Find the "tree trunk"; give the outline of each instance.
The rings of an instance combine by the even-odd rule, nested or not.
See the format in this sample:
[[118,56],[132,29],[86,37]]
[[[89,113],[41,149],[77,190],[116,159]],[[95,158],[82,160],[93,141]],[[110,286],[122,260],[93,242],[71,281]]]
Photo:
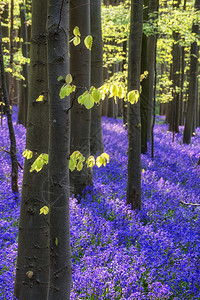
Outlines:
[[[199,52],[197,42],[195,42],[197,41],[193,42],[191,46],[190,65],[190,70],[189,87],[189,91],[187,109],[186,120],[184,129],[183,142],[184,143],[189,144],[191,141],[193,123],[195,111],[195,107],[197,100],[197,88],[198,62],[198,58]],[[199,25],[197,24],[193,24],[192,31],[194,33],[198,34],[199,30]],[[195,6],[196,10],[200,10],[200,0],[195,0]]]
[[[101,18],[101,0],[91,0],[90,8],[91,20],[91,34],[93,38],[93,44],[91,54],[91,85],[96,88],[100,87],[103,83],[103,48],[102,41]],[[91,155],[95,155],[98,153],[102,153],[104,150],[102,133],[101,122],[101,117],[102,103],[99,105],[95,104],[91,111],[91,132],[90,147]]]
[[[34,172],[30,173],[30,167],[36,157],[42,153],[48,153],[49,119],[49,109],[47,87],[47,58],[46,35],[46,19],[47,5],[46,0],[34,0],[32,6],[32,37],[31,41],[30,74],[29,80],[30,80],[28,104],[27,131],[26,140],[26,148],[34,152],[33,159],[25,160],[22,191],[19,230],[18,253],[14,293],[16,299],[24,300],[47,299],[49,275],[49,233],[48,216],[40,215],[40,208],[48,204],[48,194],[47,169],[46,165],[39,173]],[[36,102],[36,100],[41,93],[44,97],[44,102]],[[28,278],[29,271],[33,272],[32,278]]]
[[59,94],[61,86],[57,79],[61,75],[65,78],[69,72],[68,43],[69,19],[68,15],[69,11],[68,1],[58,0],[49,0],[48,9],[47,35],[48,55],[48,78],[50,106],[50,124],[49,157],[49,194],[50,216],[50,280],[48,300],[70,300],[71,278],[71,260],[70,237],[69,206],[69,160],[70,138],[70,124],[69,113],[67,112],[70,102],[69,97],[64,99],[60,99]]
[[11,180],[12,190],[14,193],[18,193],[18,163],[17,156],[16,151],[17,153],[16,146],[16,142],[14,130],[12,120],[12,112],[11,114],[9,99],[7,86],[6,81],[6,77],[5,73],[3,56],[2,39],[2,35],[1,18],[0,21],[0,62],[1,78],[3,93],[3,95],[5,103],[5,108],[7,116],[7,121],[9,130],[10,144],[10,152],[12,169],[11,170]]
[[[141,209],[141,130],[140,107],[140,99],[136,104],[132,104],[128,103],[128,138],[129,142],[128,155],[128,172],[127,195],[127,204],[131,204],[132,209]],[[143,1],[137,0],[131,0],[131,21],[130,26],[129,47],[128,70],[128,91],[135,90],[140,90],[140,82],[141,60],[142,35],[143,13]]]
[[[86,89],[89,90],[90,86],[91,55],[89,50],[85,47],[84,42],[85,37],[90,34],[90,0],[70,0],[70,32],[73,37],[73,29],[77,26],[79,27],[81,35],[81,42],[78,46],[74,46],[72,42],[70,45],[70,72],[72,76],[73,80],[73,84],[75,84],[77,88],[76,97],[75,102],[73,99],[73,106],[71,110],[71,142],[70,149],[72,154],[75,150],[79,150],[87,159],[90,155],[90,131],[91,111],[82,106],[77,102],[77,98],[84,93]],[[92,184],[92,179],[91,170],[84,165],[84,168],[79,172],[76,170],[70,173],[71,194],[78,195],[76,194],[81,194],[83,190],[87,185]]]
[[[141,122],[141,153],[145,154],[147,151],[147,120],[148,112],[149,92],[149,74],[146,79],[145,77],[142,82],[141,81],[142,91],[140,96],[141,102],[140,101]],[[141,57],[142,55],[141,64],[141,74],[142,74],[146,71],[148,71],[148,47],[147,49],[148,42],[148,38],[143,32],[142,39],[142,52]],[[144,0],[143,18],[146,23],[148,21],[149,5],[149,0]]]
[[[26,126],[27,116],[28,96],[28,65],[27,63],[22,65],[22,74],[25,79],[21,81],[21,91],[19,107],[18,116],[18,123]],[[28,39],[27,34],[26,15],[26,7],[24,3],[25,2],[21,3],[20,4],[20,8],[21,28],[21,35],[23,39],[22,46],[22,55],[26,58],[28,58],[28,43],[27,45]]]

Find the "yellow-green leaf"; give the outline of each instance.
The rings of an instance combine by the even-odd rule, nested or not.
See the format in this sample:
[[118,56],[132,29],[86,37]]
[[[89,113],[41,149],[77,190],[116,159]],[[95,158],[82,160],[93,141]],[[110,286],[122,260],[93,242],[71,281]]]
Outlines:
[[42,102],[44,99],[44,95],[40,95],[36,100],[36,102]]
[[73,40],[73,44],[76,46],[80,44],[80,39],[77,35]]
[[83,163],[80,161],[79,161],[76,167],[78,171],[81,171],[83,168]]
[[79,29],[79,28],[80,27],[76,26],[73,31],[73,33],[77,38],[77,36],[81,36]]
[[49,208],[47,206],[43,206],[40,210],[40,214],[42,214],[47,215],[49,212]]
[[69,84],[71,83],[73,79],[72,78],[71,74],[68,74],[65,79],[66,83]]
[[128,98],[127,96],[129,102],[132,104],[138,103],[137,102],[139,98],[139,94],[138,90],[132,90],[134,91],[130,91],[128,94]]
[[92,96],[88,93],[86,94],[85,95],[81,100],[82,103],[87,109],[91,109],[94,105],[94,100]]
[[84,39],[84,43],[86,47],[90,50],[91,50],[93,41],[93,37],[90,35],[89,35]]
[[92,96],[95,102],[95,103],[99,103],[102,97],[102,96],[99,90],[94,88],[94,90],[92,92]]
[[90,167],[92,169],[93,168],[95,164],[95,160],[94,156],[92,156],[88,157],[88,159],[86,161],[87,167]]
[[76,165],[76,161],[71,155],[70,157],[69,164],[69,168],[71,172],[75,169]]
[[63,80],[63,76],[59,76],[57,80],[59,81]]
[[58,238],[56,236],[55,241],[56,246],[58,246]]

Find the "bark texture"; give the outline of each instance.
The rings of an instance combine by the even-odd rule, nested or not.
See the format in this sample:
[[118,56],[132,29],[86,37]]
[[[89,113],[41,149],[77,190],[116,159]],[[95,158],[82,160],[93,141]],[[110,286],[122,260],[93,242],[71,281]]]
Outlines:
[[[70,45],[70,73],[73,78],[73,82],[77,88],[76,97],[72,99],[73,103],[73,106],[71,110],[71,143],[70,148],[71,154],[78,149],[87,159],[90,155],[90,133],[91,111],[80,105],[77,100],[78,96],[82,95],[85,91],[90,89],[91,61],[91,54],[89,50],[85,47],[84,42],[85,37],[90,34],[90,0],[70,0],[70,36],[73,36],[73,29],[77,26],[79,27],[81,35],[81,42],[78,46],[74,46],[72,42]],[[80,173],[76,170],[70,173],[71,194],[77,195],[82,193],[83,190],[87,185],[92,184],[92,177],[90,168],[86,168],[86,164]]]
[[[90,6],[91,22],[91,34],[93,38],[93,44],[91,54],[91,85],[98,89],[103,83],[103,49],[102,40],[101,17],[101,0],[91,0]],[[102,103],[98,105],[96,104],[91,110],[91,134],[90,145],[91,155],[95,155],[98,153],[102,153],[104,150],[102,133],[101,122],[101,117]]]
[[[190,70],[189,87],[189,91],[187,109],[186,120],[184,129],[183,142],[184,143],[189,144],[191,141],[194,117],[196,113],[195,109],[197,104],[197,94],[198,94],[197,90],[198,84],[197,80],[198,72],[198,61],[199,51],[198,46],[196,41],[194,42],[193,42],[191,46],[190,65]],[[199,30],[199,22],[195,24],[193,24],[192,32],[198,34]],[[196,10],[200,10],[200,0],[196,0],[195,2],[195,6]]]
[[69,159],[70,137],[70,122],[68,110],[70,102],[69,97],[64,99],[60,99],[59,94],[61,86],[57,79],[61,75],[65,78],[69,72],[68,43],[69,20],[68,16],[69,10],[69,3],[65,0],[49,0],[48,9],[48,20],[47,24],[48,32],[48,78],[50,106],[50,129],[49,152],[49,188],[50,222],[50,280],[48,300],[70,300],[71,278],[71,260],[70,237],[69,210]]
[[9,130],[10,144],[10,152],[12,169],[11,172],[11,180],[12,190],[14,193],[18,193],[18,163],[17,156],[16,151],[17,153],[16,146],[16,142],[14,130],[12,120],[12,112],[11,114],[9,99],[7,86],[6,81],[6,77],[5,73],[3,56],[2,39],[2,34],[1,19],[0,21],[0,63],[1,79],[3,94],[5,104],[5,108],[7,116],[7,121]]
[[[132,104],[128,103],[128,138],[129,142],[128,155],[128,173],[127,196],[127,204],[131,204],[132,209],[141,209],[141,129],[140,106],[140,99],[136,104]],[[143,13],[143,1],[137,0],[131,0],[131,21],[130,26],[129,47],[128,70],[128,91],[135,90],[140,90],[140,81],[141,59],[142,35]]]
[[[32,37],[31,42],[30,69],[30,84],[28,102],[27,135],[26,138],[26,148],[34,152],[34,158],[25,161],[22,190],[20,215],[19,230],[18,252],[14,293],[16,299],[25,300],[46,299],[47,297],[49,274],[49,231],[48,216],[40,215],[40,208],[48,204],[48,198],[47,165],[39,173],[35,172],[30,173],[30,167],[36,157],[42,153],[48,153],[49,118],[48,113],[49,109],[47,89],[47,57],[46,34],[46,23],[47,1],[34,0],[32,4]],[[44,99],[43,103],[35,102],[40,94],[44,94]],[[33,272],[33,276],[29,279],[28,272]]]

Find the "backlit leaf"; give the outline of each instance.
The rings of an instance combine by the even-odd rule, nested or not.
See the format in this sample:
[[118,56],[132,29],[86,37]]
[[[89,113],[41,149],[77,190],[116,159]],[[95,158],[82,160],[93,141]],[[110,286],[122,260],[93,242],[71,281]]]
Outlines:
[[132,90],[134,91],[130,91],[128,94],[128,101],[132,104],[138,103],[137,102],[139,98],[139,92],[136,90]]
[[66,83],[69,84],[71,83],[73,79],[72,78],[71,74],[68,74],[65,79]]
[[76,26],[73,31],[73,33],[77,38],[77,36],[81,36],[79,29],[79,28],[80,27]]
[[47,206],[43,206],[40,210],[40,214],[42,214],[47,215],[49,212],[49,208]]
[[84,43],[86,47],[90,50],[91,50],[93,41],[93,37],[90,35],[89,35],[84,39]]
[[80,44],[80,39],[77,35],[73,40],[73,44],[76,46]]
[[42,102],[44,99],[44,95],[40,95],[36,100],[36,102]]

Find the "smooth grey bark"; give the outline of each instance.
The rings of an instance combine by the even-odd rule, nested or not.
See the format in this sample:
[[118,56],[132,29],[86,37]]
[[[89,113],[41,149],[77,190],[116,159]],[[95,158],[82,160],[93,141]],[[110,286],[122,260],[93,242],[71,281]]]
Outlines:
[[[25,300],[46,299],[48,290],[49,272],[49,231],[48,216],[40,215],[40,208],[48,204],[48,197],[47,193],[48,189],[48,180],[47,165],[39,173],[35,172],[30,173],[30,167],[34,160],[42,153],[48,153],[49,127],[49,118],[48,114],[49,108],[47,88],[47,57],[46,34],[46,23],[47,1],[34,0],[32,4],[32,35],[31,42],[30,65],[29,69],[30,73],[29,82],[28,112],[27,123],[26,148],[34,152],[34,157],[28,161],[26,158],[24,169],[21,202],[19,229],[18,252],[15,282],[14,293],[16,299]],[[44,99],[43,103],[35,102],[40,94],[44,94]],[[32,279],[27,276],[29,271],[33,272]]]
[[[198,93],[197,90],[198,63],[199,50],[198,48],[197,41],[193,42],[191,46],[190,63],[190,68],[189,87],[189,91],[187,109],[186,120],[184,130],[183,139],[183,143],[189,144],[191,141],[193,123],[195,111],[195,107],[197,102],[197,97]],[[194,22],[192,29],[192,32],[198,34],[199,32],[199,21],[196,25]],[[195,8],[196,10],[200,10],[200,0],[196,0],[195,3]]]
[[[87,159],[90,155],[90,133],[91,111],[80,105],[77,100],[79,96],[83,94],[85,91],[90,89],[91,63],[91,54],[84,44],[84,38],[90,34],[90,0],[70,0],[70,36],[73,36],[73,29],[77,26],[79,27],[81,35],[81,42],[78,46],[74,46],[72,42],[70,45],[70,73],[73,79],[73,84],[75,84],[77,89],[75,95],[72,100],[73,104],[71,111],[71,143],[70,148],[71,154],[78,149]],[[91,170],[84,165],[83,170],[79,172],[76,170],[70,173],[71,194],[77,195],[82,193],[83,190],[87,185],[92,184],[92,177]]]
[[[98,89],[103,83],[103,48],[102,39],[101,16],[101,0],[91,0],[90,6],[91,24],[91,34],[93,38],[93,43],[91,53],[91,85]],[[104,151],[101,123],[101,119],[102,101],[99,105],[95,104],[91,111],[91,132],[90,147],[91,155],[95,155]]]
[[[127,195],[127,204],[131,204],[132,209],[141,209],[141,129],[140,106],[140,99],[136,104],[132,104],[128,103],[128,138],[129,142],[128,153],[128,172]],[[141,59],[142,37],[143,11],[143,1],[137,0],[131,0],[131,16],[130,27],[129,46],[128,69],[128,91],[135,90],[140,90],[140,81]]]
[[[25,79],[21,81],[21,91],[19,107],[18,116],[18,123],[26,126],[27,117],[28,97],[28,65],[27,63],[22,65],[22,74]],[[22,47],[22,55],[26,58],[28,58],[28,38],[27,34],[26,15],[26,7],[24,1],[22,2],[24,3],[20,3],[20,9],[21,29],[21,37],[23,38]]]
[[[181,56],[180,47],[178,43],[179,37],[179,33],[173,31],[173,41],[174,39],[172,50],[172,56],[173,60],[171,68],[171,78],[173,81],[173,99],[170,104],[170,113],[171,115],[169,121],[169,130],[173,132],[174,133],[178,133],[179,131],[179,107],[180,95],[179,91],[180,87],[180,58]],[[179,7],[181,0],[177,0],[179,1],[174,1],[173,6],[174,9],[180,8]]]
[[[140,97],[140,103],[141,123],[141,153],[145,154],[147,151],[147,120],[148,112],[149,92],[149,73],[146,79],[145,77],[141,82],[142,90]],[[141,57],[142,55],[141,62],[141,74],[142,74],[146,71],[148,71],[148,38],[143,32],[142,39],[142,52]],[[144,0],[143,17],[143,21],[148,21],[149,5],[149,0]]]
[[11,180],[12,190],[14,193],[18,193],[18,164],[17,155],[15,134],[12,121],[12,112],[11,114],[9,99],[7,86],[6,81],[6,77],[5,73],[3,55],[2,39],[2,35],[1,18],[0,21],[0,67],[1,79],[3,94],[5,105],[5,109],[7,116],[7,120],[9,131],[10,142],[10,146],[11,168]]
[[69,161],[70,139],[70,127],[69,108],[70,102],[69,97],[64,99],[60,99],[59,94],[61,86],[57,79],[61,75],[65,78],[69,71],[68,42],[69,20],[69,2],[61,0],[48,0],[48,7],[47,35],[48,55],[48,80],[50,107],[49,161],[49,193],[50,217],[49,221],[50,231],[50,280],[48,300],[66,300],[70,299],[71,280],[71,259],[70,236],[69,207]]

